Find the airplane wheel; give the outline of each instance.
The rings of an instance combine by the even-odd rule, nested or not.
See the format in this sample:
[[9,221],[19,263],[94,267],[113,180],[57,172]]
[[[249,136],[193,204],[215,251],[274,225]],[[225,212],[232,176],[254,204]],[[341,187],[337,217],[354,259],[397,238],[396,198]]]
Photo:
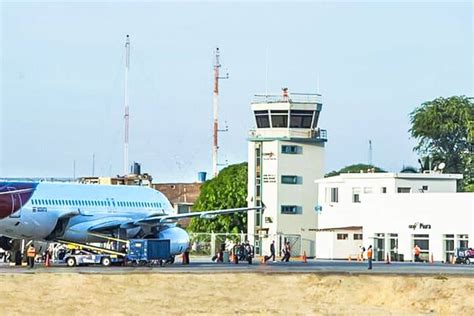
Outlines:
[[107,266],[106,267],[111,265],[111,261],[109,257],[105,257],[103,258],[102,258],[101,262],[103,266]]
[[68,259],[67,257],[66,263],[68,267],[74,267],[76,265],[76,261],[74,257],[69,257]]

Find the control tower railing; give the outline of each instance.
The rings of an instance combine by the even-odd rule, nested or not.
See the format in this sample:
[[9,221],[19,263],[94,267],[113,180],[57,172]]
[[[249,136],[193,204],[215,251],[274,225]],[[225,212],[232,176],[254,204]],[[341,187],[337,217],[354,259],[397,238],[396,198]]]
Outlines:
[[319,104],[322,103],[322,96],[319,94],[297,93],[290,93],[286,96],[279,94],[256,94],[253,98],[252,103],[280,103],[284,102],[297,103]]
[[278,131],[277,131],[270,128],[266,129],[254,129],[249,131],[249,137],[252,138],[289,138],[287,139],[298,138],[326,142],[327,140],[327,130],[318,128],[314,129],[290,129],[292,128],[284,129],[278,129]]

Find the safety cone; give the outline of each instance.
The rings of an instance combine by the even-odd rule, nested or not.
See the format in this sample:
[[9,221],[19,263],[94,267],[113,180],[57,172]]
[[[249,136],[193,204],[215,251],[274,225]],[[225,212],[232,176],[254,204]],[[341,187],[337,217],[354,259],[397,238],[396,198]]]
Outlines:
[[304,250],[303,257],[303,262],[306,263],[307,263],[307,258],[306,253]]
[[391,262],[390,261],[390,257],[388,253],[386,254],[386,258],[385,262],[386,264],[390,264]]
[[266,265],[265,255],[264,257],[263,255],[261,262],[262,265]]
[[433,253],[431,253],[430,260],[430,264],[433,264],[434,262]]
[[348,260],[350,263],[352,259],[350,255],[348,256]]
[[50,261],[49,254],[47,251],[45,258],[45,267],[50,267]]

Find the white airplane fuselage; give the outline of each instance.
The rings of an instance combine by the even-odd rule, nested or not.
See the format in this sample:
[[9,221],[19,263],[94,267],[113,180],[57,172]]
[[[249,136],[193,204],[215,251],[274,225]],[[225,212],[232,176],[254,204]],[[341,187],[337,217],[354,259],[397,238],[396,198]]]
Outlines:
[[[0,235],[15,239],[27,239],[43,241],[65,240],[83,243],[90,242],[104,242],[104,238],[97,234],[93,233],[96,228],[106,227],[119,223],[129,223],[152,216],[168,215],[174,212],[169,201],[161,192],[147,187],[102,185],[64,183],[0,182]],[[120,226],[107,233],[120,238],[134,238],[139,234],[154,234],[155,238],[170,239],[172,256],[181,253],[188,247],[189,239],[187,232],[173,224],[167,224],[146,232],[143,227],[131,226]]]

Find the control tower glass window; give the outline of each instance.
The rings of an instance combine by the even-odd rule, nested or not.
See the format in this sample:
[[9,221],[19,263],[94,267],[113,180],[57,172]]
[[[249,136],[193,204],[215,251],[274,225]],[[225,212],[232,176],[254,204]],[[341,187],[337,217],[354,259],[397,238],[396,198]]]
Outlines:
[[271,111],[272,121],[272,127],[275,128],[288,128],[288,111],[284,110],[273,110]]
[[256,120],[257,126],[257,128],[268,128],[270,127],[268,111],[264,110],[265,111],[256,111],[254,112]]
[[311,128],[311,123],[312,125],[314,111],[308,110],[291,110],[290,115],[291,115],[290,124],[290,128]]

